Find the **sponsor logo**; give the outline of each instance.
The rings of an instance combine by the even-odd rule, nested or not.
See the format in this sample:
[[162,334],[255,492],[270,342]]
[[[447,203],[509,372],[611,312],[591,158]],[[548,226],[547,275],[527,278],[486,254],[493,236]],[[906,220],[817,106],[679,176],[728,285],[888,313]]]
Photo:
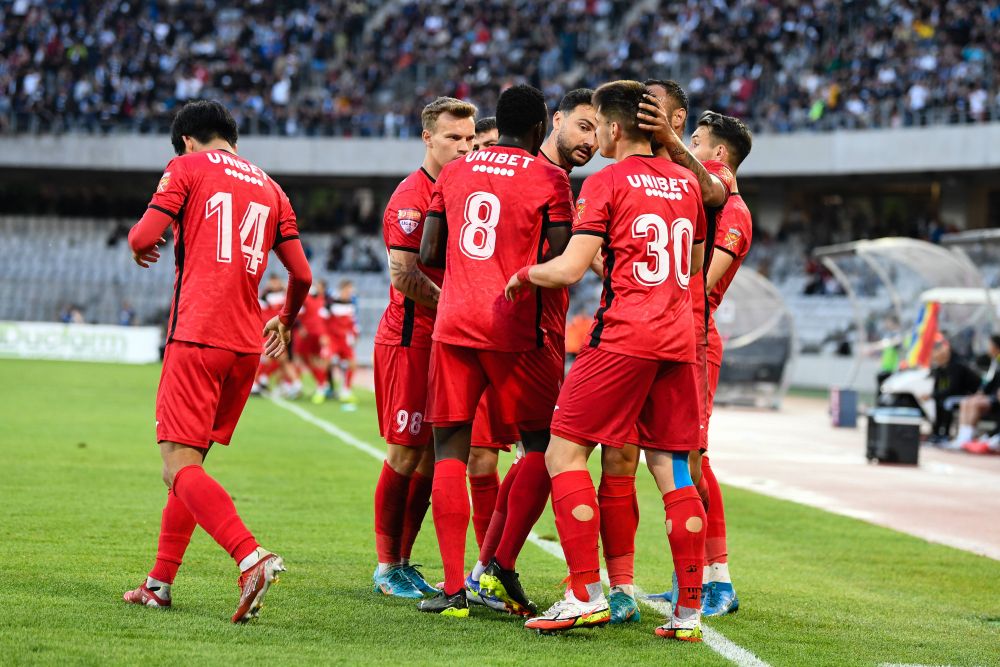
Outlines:
[[400,226],[406,234],[411,234],[419,226],[422,216],[420,211],[416,209],[400,209],[397,211],[398,221]]

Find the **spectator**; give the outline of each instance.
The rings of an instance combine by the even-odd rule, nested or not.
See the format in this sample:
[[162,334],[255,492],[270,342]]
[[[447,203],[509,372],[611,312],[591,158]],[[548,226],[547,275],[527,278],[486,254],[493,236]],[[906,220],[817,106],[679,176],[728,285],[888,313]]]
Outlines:
[[974,370],[957,359],[953,353],[949,340],[939,334],[934,340],[931,356],[931,375],[934,381],[932,396],[935,404],[935,417],[932,429],[931,441],[940,444],[949,441],[953,417],[953,409],[957,398],[969,396],[980,388],[980,377]]
[[960,401],[959,427],[956,438],[949,443],[948,448],[953,449],[961,449],[975,438],[978,422],[987,415],[1000,420],[1000,335],[995,334],[990,336],[989,349],[989,354],[991,361],[989,368],[982,380],[978,392],[963,399]]

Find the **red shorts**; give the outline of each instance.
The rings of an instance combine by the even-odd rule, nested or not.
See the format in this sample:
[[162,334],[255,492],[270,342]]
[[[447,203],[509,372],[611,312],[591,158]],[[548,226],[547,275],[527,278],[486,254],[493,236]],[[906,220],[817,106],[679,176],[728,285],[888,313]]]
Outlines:
[[586,446],[605,445],[621,447],[627,444],[637,444],[644,448],[671,451],[689,451],[698,449],[701,406],[697,384],[695,364],[644,359],[619,354],[587,346],[578,355],[561,390],[551,425],[552,434]]
[[516,424],[520,430],[534,431],[548,428],[563,373],[563,361],[551,344],[525,352],[502,352],[451,345],[434,341],[432,346],[427,419],[439,427],[473,422],[481,398],[488,387],[493,386],[497,398],[496,409],[501,423]]
[[418,348],[393,345],[375,344],[373,357],[375,392],[380,434],[390,444],[417,447],[426,446],[432,442],[432,428],[425,420],[428,385],[428,373],[431,351],[427,348]]
[[158,442],[169,441],[201,448],[208,448],[214,442],[228,445],[250,393],[260,360],[260,353],[239,353],[219,348],[181,341],[172,341],[166,346],[156,402],[156,434]]
[[710,419],[712,415],[714,406],[714,398],[718,385],[721,367],[710,361],[707,364],[706,401],[705,399],[706,410],[704,420],[704,426],[701,450],[707,450],[708,446],[708,434]]
[[504,423],[499,412],[498,398],[493,387],[488,387],[478,405],[473,423],[471,443],[472,447],[492,448],[509,452],[512,444],[517,442],[521,438],[516,424]]
[[321,355],[321,350],[320,337],[297,330],[294,334],[292,351],[296,359],[308,361]]
[[330,335],[330,355],[334,358],[344,361],[353,361],[355,358],[354,341],[354,335],[346,336],[342,334]]

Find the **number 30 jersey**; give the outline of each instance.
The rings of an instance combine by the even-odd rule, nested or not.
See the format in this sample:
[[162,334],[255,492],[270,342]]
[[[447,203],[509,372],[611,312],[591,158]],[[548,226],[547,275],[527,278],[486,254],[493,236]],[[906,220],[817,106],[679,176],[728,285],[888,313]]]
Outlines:
[[507,302],[504,293],[509,278],[524,266],[542,261],[546,228],[572,224],[572,194],[567,173],[519,148],[495,146],[472,153],[445,166],[437,182],[428,211],[445,218],[447,229],[447,252],[442,290],[433,337],[437,341],[459,346],[507,352],[526,351],[543,345],[544,337],[541,318],[545,294],[541,289],[522,295],[514,302]]
[[700,188],[694,175],[688,170],[664,158],[640,155],[633,155],[600,171],[586,179],[577,202],[577,217],[573,234],[592,234],[602,237],[605,277],[601,303],[590,332],[589,345],[620,354],[647,359],[694,362],[695,358],[695,338],[691,298],[705,298],[689,292],[692,245],[704,242],[706,226]]
[[263,170],[226,150],[212,150],[175,157],[167,166],[149,206],[171,216],[175,245],[175,282],[167,333],[167,341],[179,340],[245,353],[260,353],[262,317],[258,297],[258,288],[267,266],[269,250],[285,241],[298,237],[295,214],[285,193]]

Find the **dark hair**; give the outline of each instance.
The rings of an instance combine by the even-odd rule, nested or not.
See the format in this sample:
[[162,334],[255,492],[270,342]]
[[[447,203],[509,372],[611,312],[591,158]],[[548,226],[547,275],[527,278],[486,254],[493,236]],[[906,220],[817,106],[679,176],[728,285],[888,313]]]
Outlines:
[[678,107],[685,111],[689,111],[689,97],[683,88],[675,81],[671,80],[651,79],[647,79],[644,83],[647,87],[658,86],[664,88],[668,97],[672,99]]
[[496,116],[497,126],[500,134],[516,137],[524,137],[539,123],[546,124],[548,115],[543,93],[539,90],[531,86],[522,84],[509,88],[502,93],[497,101]]
[[496,117],[485,117],[477,121],[475,125],[475,133],[479,134],[497,129]]
[[752,145],[752,134],[745,124],[739,119],[708,110],[699,117],[698,126],[704,126],[709,128],[711,136],[718,142],[724,143],[732,156],[733,168],[738,167],[751,151]]
[[594,90],[589,88],[577,88],[566,93],[561,100],[557,109],[565,115],[573,112],[578,106],[585,105],[592,105],[592,99]]
[[183,155],[185,148],[183,137],[188,135],[204,145],[219,137],[235,147],[238,140],[238,129],[234,118],[222,104],[213,100],[200,100],[186,103],[175,116],[171,125],[171,142],[177,155]]
[[651,132],[639,130],[637,116],[639,112],[639,104],[643,102],[648,90],[644,84],[637,81],[627,80],[620,80],[601,85],[593,94],[593,105],[604,116],[618,123],[622,128],[624,134],[631,138],[640,138],[651,139]]

